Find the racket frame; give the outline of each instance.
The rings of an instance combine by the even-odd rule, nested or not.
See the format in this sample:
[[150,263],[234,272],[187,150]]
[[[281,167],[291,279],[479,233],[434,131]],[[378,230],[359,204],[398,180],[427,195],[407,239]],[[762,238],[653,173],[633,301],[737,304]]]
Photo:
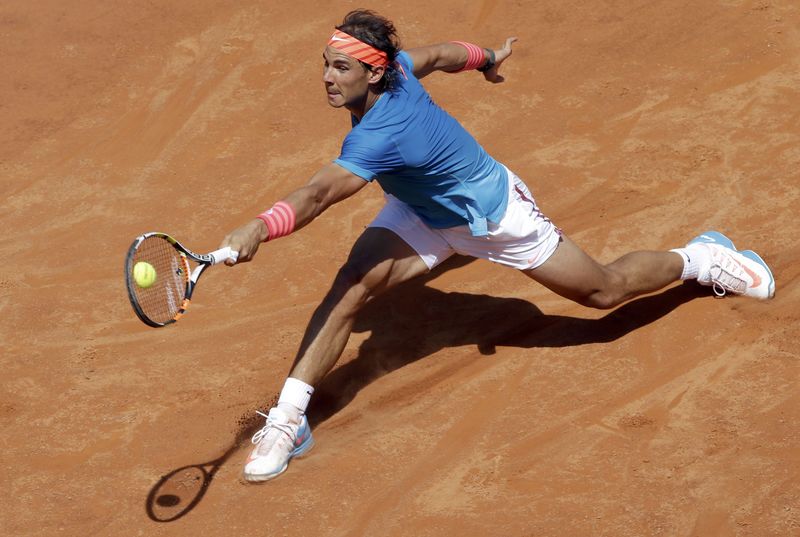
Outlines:
[[[202,274],[209,266],[221,263],[229,259],[236,261],[238,253],[227,247],[205,254],[198,254],[189,249],[177,240],[168,234],[160,232],[148,232],[137,237],[129,247],[125,263],[126,286],[130,302],[139,319],[151,327],[162,327],[174,323],[183,316],[190,304],[192,294],[197,282]],[[137,250],[144,240],[151,237],[158,237],[167,241],[180,254],[184,270],[184,279],[185,289],[183,301],[174,317],[164,322],[158,322],[151,319],[146,315],[139,304],[135,290],[136,283],[133,278],[133,261]],[[192,270],[188,262],[189,258],[199,265]]]

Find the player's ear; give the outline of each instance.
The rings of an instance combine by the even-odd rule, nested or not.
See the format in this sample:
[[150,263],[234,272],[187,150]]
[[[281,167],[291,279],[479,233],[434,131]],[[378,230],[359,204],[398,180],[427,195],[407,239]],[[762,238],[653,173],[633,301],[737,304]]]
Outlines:
[[385,73],[385,67],[381,66],[375,66],[370,69],[369,84],[375,84],[379,82]]

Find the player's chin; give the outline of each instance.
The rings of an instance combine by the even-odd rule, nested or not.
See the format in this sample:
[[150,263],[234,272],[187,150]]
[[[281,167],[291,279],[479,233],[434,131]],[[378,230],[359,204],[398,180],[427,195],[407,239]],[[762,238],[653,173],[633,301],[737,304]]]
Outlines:
[[341,94],[337,94],[327,93],[327,101],[329,105],[335,108],[339,108],[345,104],[345,102]]

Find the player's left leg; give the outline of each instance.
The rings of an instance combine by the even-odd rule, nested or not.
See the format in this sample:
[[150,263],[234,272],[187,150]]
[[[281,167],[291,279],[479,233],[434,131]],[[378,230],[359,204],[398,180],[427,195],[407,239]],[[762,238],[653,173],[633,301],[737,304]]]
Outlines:
[[775,280],[769,268],[760,256],[750,250],[738,251],[730,240],[719,232],[709,231],[693,239],[686,247],[670,251],[638,251],[629,253],[606,265],[600,264],[589,256],[567,237],[563,236],[555,252],[540,266],[522,272],[557,293],[584,305],[597,308],[611,308],[634,297],[658,290],[678,280],[695,279],[702,285],[710,286],[719,297],[729,293],[763,299],[771,299],[775,291]]
[[636,296],[658,290],[680,279],[683,271],[684,261],[681,255],[674,252],[640,251],[629,253],[606,265],[601,264],[594,260],[566,236],[562,236],[556,251],[540,267],[521,271],[558,294],[586,306],[604,309],[613,307]]
[[608,264],[598,263],[557,229],[539,209],[526,185],[509,170],[508,175],[509,192],[506,212],[499,223],[490,223],[488,237],[472,237],[464,226],[441,231],[456,252],[497,262],[517,269],[560,295],[587,306],[604,309],[611,308],[637,296],[656,291],[678,280],[695,279],[702,285],[711,286],[717,295],[734,294],[766,299],[774,296],[775,282],[769,267],[754,251],[737,251],[731,240],[716,231],[705,232],[688,243],[686,247],[668,251],[638,251],[629,253]]

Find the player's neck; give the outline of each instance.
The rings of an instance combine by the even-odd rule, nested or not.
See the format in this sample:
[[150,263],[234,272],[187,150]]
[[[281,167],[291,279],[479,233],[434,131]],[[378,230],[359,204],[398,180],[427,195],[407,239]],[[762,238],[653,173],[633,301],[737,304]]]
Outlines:
[[360,121],[378,100],[380,98],[381,94],[368,90],[363,100],[361,100],[356,104],[351,107],[347,108],[355,118]]

